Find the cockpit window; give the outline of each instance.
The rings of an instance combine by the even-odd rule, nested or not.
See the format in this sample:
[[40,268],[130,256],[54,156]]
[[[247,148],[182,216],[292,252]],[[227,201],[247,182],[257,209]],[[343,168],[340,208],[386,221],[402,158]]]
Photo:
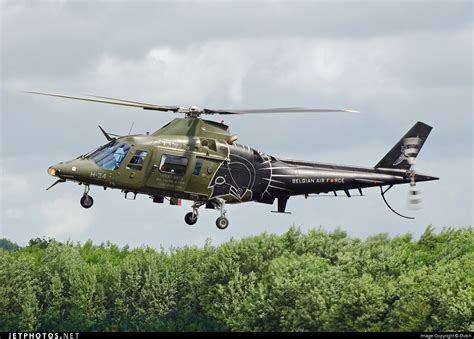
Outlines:
[[130,145],[116,142],[117,141],[112,141],[112,142],[99,149],[91,154],[89,158],[96,162],[97,165],[105,169],[110,170],[115,170],[119,168],[122,162],[126,156],[130,148]]
[[147,151],[139,150],[137,151],[136,151],[134,155],[131,159],[129,164],[127,165],[127,169],[136,170],[142,170],[143,166],[143,164],[147,155]]

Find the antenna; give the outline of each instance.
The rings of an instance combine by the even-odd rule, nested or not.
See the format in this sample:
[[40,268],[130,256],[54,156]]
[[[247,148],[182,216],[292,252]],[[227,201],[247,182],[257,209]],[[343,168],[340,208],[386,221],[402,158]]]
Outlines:
[[129,131],[128,135],[130,135],[133,127],[134,126],[134,122],[133,121]]

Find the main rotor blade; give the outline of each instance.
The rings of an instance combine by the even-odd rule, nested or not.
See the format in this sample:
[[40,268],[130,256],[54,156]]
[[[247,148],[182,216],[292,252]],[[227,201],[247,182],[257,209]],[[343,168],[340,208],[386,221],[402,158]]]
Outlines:
[[[93,97],[95,98],[106,99],[119,102],[130,103],[137,104],[143,106],[158,106],[158,105],[146,103],[134,101],[120,99],[109,97],[93,95],[89,95],[89,93],[87,96]],[[159,106],[162,107],[164,106]]]
[[41,95],[57,97],[77,100],[93,102],[111,104],[132,107],[140,108],[148,110],[167,111],[178,111],[180,107],[174,106],[164,106],[148,104],[141,103],[123,100],[118,99],[106,100],[93,99],[76,96],[68,96],[64,95],[47,93],[39,92],[35,92],[27,91],[26,93]]
[[280,108],[258,109],[251,109],[239,110],[241,109],[236,110],[232,109],[228,110],[222,109],[204,109],[203,112],[207,114],[249,114],[258,113],[256,114],[263,113],[288,113],[311,112],[319,113],[324,112],[342,112],[357,113],[360,111],[345,109],[321,109],[317,108],[295,107],[288,107],[284,108]]
[[76,96],[70,96],[48,93],[27,91],[26,93],[78,100],[91,102],[111,104],[116,105],[139,108],[147,110],[153,110],[167,112],[169,111],[183,113],[190,117],[198,117],[202,114],[249,114],[272,113],[298,113],[303,112],[310,113],[333,112],[343,112],[356,113],[359,111],[347,109],[308,108],[306,107],[287,107],[279,108],[257,109],[213,109],[205,108],[201,110],[197,109],[195,111],[193,107],[167,106],[163,106],[134,101],[120,99],[102,96],[88,95],[93,98],[88,98]]

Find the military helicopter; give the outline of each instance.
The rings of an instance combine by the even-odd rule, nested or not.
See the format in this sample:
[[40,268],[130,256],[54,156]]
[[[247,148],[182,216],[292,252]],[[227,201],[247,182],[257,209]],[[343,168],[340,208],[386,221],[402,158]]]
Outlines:
[[277,213],[286,213],[287,200],[293,196],[302,195],[306,197],[327,194],[338,196],[338,192],[344,192],[346,197],[352,197],[350,190],[358,190],[358,197],[363,195],[362,188],[379,187],[382,197],[388,208],[401,217],[414,219],[396,212],[387,201],[384,194],[396,184],[409,184],[409,205],[417,209],[421,202],[420,192],[416,188],[416,182],[435,180],[440,178],[415,172],[415,160],[432,128],[423,122],[417,122],[374,167],[345,166],[315,162],[280,159],[247,146],[236,143],[237,136],[230,133],[228,126],[218,122],[202,119],[202,115],[225,115],[308,112],[358,112],[344,109],[323,109],[296,107],[240,110],[213,109],[196,107],[164,106],[100,96],[80,97],[38,92],[28,93],[100,103],[119,105],[164,112],[183,113],[185,118],[176,118],[152,134],[129,135],[121,136],[109,133],[99,126],[108,142],[92,151],[69,161],[59,163],[48,168],[48,173],[59,179],[47,189],[70,180],[84,186],[84,192],[80,201],[81,207],[90,208],[94,201],[89,193],[91,185],[121,190],[126,199],[135,199],[138,194],[150,195],[154,203],[162,203],[167,199],[173,205],[178,205],[182,199],[193,201],[192,211],[186,214],[184,220],[188,225],[197,223],[199,207],[217,209],[220,215],[215,222],[219,229],[226,229],[229,224],[226,214],[225,205],[252,201],[272,205],[277,199]]

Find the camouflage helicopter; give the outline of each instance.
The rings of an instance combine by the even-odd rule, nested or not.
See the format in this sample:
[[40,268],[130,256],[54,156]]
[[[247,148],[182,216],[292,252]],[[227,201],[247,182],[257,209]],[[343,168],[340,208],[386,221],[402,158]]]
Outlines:
[[150,195],[154,203],[162,203],[167,199],[173,205],[180,204],[181,199],[193,200],[192,211],[185,215],[185,222],[190,225],[197,223],[199,207],[218,209],[220,215],[215,222],[219,229],[226,229],[229,224],[226,214],[225,205],[253,201],[272,205],[277,199],[277,213],[286,213],[287,202],[290,197],[299,195],[310,196],[322,194],[335,194],[341,191],[351,198],[350,190],[356,189],[361,197],[363,188],[379,187],[384,201],[390,210],[402,217],[414,219],[394,211],[385,198],[385,193],[396,184],[409,184],[409,205],[416,208],[420,206],[420,195],[415,182],[435,180],[440,178],[417,173],[414,167],[416,158],[432,128],[423,122],[417,122],[374,167],[345,166],[323,163],[280,159],[247,146],[236,143],[237,136],[230,133],[228,126],[222,123],[201,119],[201,115],[233,115],[254,113],[337,112],[357,112],[352,110],[291,107],[266,109],[230,110],[158,105],[99,96],[83,97],[35,92],[29,93],[166,112],[183,113],[185,118],[176,118],[152,134],[129,135],[123,136],[108,133],[99,126],[108,143],[73,160],[62,162],[48,168],[48,174],[59,178],[47,190],[59,183],[71,181],[84,185],[84,192],[80,201],[81,207],[90,208],[93,204],[93,199],[89,193],[91,185],[121,190],[127,199],[135,199],[138,194]]

